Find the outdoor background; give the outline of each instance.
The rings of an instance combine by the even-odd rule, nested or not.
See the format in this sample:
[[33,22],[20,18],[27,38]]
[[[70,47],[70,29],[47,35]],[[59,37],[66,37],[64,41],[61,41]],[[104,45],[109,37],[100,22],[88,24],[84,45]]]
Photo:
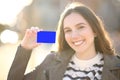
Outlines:
[[[74,1],[79,1],[83,3],[92,8],[95,12],[103,21],[105,25],[107,30],[110,34],[110,36],[112,40],[117,53],[120,54],[120,0],[0,0],[0,80],[6,80],[7,78],[8,72],[14,58],[17,47],[20,43],[24,35],[26,29],[31,27],[33,26],[37,26],[45,30],[56,30],[57,28],[58,21],[61,13],[66,5],[71,2]],[[34,67],[41,63],[45,57],[49,52],[51,49],[53,44],[43,44],[42,46],[38,47],[33,50],[33,53],[29,62],[26,72],[27,73],[34,69]]]

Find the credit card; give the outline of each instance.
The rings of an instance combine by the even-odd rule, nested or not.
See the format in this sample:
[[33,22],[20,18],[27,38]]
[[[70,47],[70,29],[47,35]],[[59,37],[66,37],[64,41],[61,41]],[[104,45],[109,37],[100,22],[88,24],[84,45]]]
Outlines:
[[40,31],[38,32],[37,33],[37,43],[55,43],[56,37],[56,32],[54,31]]

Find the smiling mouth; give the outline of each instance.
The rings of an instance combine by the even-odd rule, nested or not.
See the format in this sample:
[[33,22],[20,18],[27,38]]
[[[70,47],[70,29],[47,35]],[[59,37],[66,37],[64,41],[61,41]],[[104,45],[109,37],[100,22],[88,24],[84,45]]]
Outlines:
[[83,40],[74,42],[72,43],[76,46],[83,44],[84,41]]

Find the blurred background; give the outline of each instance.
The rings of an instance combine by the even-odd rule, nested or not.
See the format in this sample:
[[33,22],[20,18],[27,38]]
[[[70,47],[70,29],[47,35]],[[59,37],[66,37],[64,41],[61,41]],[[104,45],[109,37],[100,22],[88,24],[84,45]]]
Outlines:
[[[16,50],[22,39],[24,35],[26,29],[31,27],[33,26],[37,26],[45,30],[56,30],[57,28],[58,21],[61,13],[64,9],[65,5],[66,5],[71,2],[76,1],[82,2],[83,3],[92,8],[95,12],[103,21],[105,25],[107,30],[110,34],[110,36],[112,40],[117,53],[120,54],[120,11],[120,0],[0,0],[0,80],[6,80],[7,78],[8,72],[9,70],[15,55]],[[53,44],[43,44],[43,45],[34,49],[32,53],[33,53],[29,62],[26,72],[27,73],[34,69],[34,67],[41,63],[45,57],[49,52],[50,51]]]

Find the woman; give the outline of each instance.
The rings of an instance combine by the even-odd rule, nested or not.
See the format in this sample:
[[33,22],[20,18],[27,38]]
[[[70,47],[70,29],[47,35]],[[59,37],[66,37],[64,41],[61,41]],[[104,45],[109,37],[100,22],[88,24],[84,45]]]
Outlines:
[[102,22],[96,14],[90,9],[84,5],[76,2],[74,2],[67,6],[63,12],[60,18],[58,26],[57,35],[58,51],[56,52],[51,52],[41,64],[32,72],[28,74],[24,75],[26,68],[28,62],[31,54],[32,49],[39,45],[35,42],[36,38],[36,34],[38,30],[39,29],[34,28],[30,29],[27,30],[24,38],[21,43],[21,44],[18,48],[16,55],[8,75],[8,80],[119,80],[120,78],[120,60],[118,56],[116,55],[112,46],[109,38],[106,31],[105,32],[104,26]]

